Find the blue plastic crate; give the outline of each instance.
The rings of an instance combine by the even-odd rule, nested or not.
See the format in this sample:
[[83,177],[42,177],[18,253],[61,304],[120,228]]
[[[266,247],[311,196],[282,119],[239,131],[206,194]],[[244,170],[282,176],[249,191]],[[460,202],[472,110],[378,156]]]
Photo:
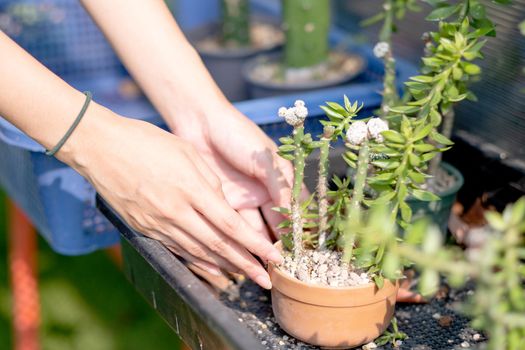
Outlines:
[[[0,185],[27,213],[41,233],[55,250],[64,254],[83,254],[118,242],[118,233],[94,207],[95,192],[89,183],[72,169],[55,159],[43,155],[43,148],[0,117]],[[348,85],[295,95],[280,96],[236,103],[237,108],[257,123],[269,135],[275,140],[289,133],[291,129],[275,114],[279,107],[292,105],[296,99],[303,99],[311,112],[305,127],[314,134],[321,133],[318,120],[324,116],[319,106],[326,101],[341,101],[344,93],[351,99],[365,102],[365,108],[361,115],[368,116],[380,105],[381,77],[383,72],[382,63],[372,55],[372,47],[347,45],[349,49],[364,56],[368,63],[367,70],[355,81]],[[81,70],[74,66],[74,56],[62,61],[52,58],[53,53],[63,53],[59,49],[47,51],[45,45],[40,53],[41,59],[47,57],[50,68],[58,70],[67,81],[79,90],[89,90],[93,92],[95,100],[122,115],[136,117],[164,127],[159,116],[143,96],[127,100],[118,93],[120,83],[129,78],[100,34],[88,37],[92,48],[109,51],[97,57],[91,56],[92,62],[87,62]],[[185,28],[200,24],[198,15],[199,11],[187,16],[183,14],[190,2],[182,1],[173,9],[179,16],[186,19]],[[415,72],[414,66],[398,61],[398,81],[402,82]],[[40,2],[61,4],[78,16],[86,16],[81,8],[73,10],[67,6],[79,5],[76,1],[56,0]],[[333,44],[351,41],[344,32],[332,31],[331,38]],[[276,12],[278,3],[274,1],[256,1],[260,5]],[[90,24],[83,29],[89,31],[97,29]],[[0,0],[0,15],[6,3]],[[21,4],[37,2],[22,0]]]

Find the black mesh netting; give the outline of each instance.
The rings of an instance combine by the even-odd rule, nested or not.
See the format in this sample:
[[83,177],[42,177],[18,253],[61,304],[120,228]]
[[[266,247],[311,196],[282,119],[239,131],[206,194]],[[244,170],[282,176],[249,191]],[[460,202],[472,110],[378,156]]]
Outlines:
[[[470,328],[468,323],[468,319],[458,314],[454,307],[456,302],[465,298],[469,292],[469,288],[459,291],[445,289],[428,304],[397,304],[396,309],[396,316],[400,330],[406,333],[409,338],[403,341],[397,349],[426,350],[459,349],[468,348],[473,349],[486,340],[482,334]],[[250,281],[246,281],[233,287],[221,296],[222,301],[237,313],[240,322],[244,323],[257,337],[267,349],[314,349],[318,348],[301,342],[288,335],[280,329],[273,316],[269,292],[262,289]],[[376,348],[385,350],[394,349],[391,344]]]

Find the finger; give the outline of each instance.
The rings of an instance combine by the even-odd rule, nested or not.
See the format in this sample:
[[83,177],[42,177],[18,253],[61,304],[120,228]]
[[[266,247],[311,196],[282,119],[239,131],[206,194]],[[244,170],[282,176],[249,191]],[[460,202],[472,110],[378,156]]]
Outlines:
[[224,199],[210,192],[205,192],[201,195],[193,198],[193,207],[201,214],[216,228],[225,235],[265,261],[270,261],[278,264],[282,263],[283,259],[279,251],[270,242],[260,235],[233,209],[228,204]]
[[245,221],[249,223],[252,228],[270,242],[271,242],[271,237],[266,224],[258,208],[248,208],[246,209],[239,209],[238,211]]
[[215,276],[219,276],[223,275],[219,267],[216,265],[204,260],[195,257],[191,255],[177,245],[168,245],[168,249],[177,255],[181,257],[189,264],[191,264]]
[[[266,271],[261,265],[245,248],[235,241],[221,232],[215,227],[200,213],[195,212],[192,214],[184,216],[186,221],[184,224],[187,229],[194,234],[194,237],[207,247],[212,252],[220,256],[245,273],[250,278],[264,288],[271,289],[271,283],[268,275]],[[271,246],[269,242],[262,237],[252,237],[254,238]],[[251,234],[256,236],[256,233]]]
[[269,153],[264,153],[260,155],[257,164],[257,168],[254,172],[256,176],[266,187],[272,199],[277,206],[288,207],[290,201],[291,189],[293,182],[293,167],[291,162],[281,158],[276,154],[276,150],[267,149]]
[[282,214],[273,210],[274,204],[273,202],[267,202],[261,206],[261,208],[264,218],[268,224],[275,238],[279,239],[281,232],[277,228],[282,221],[286,219]]
[[[182,257],[189,261],[193,261],[195,259],[204,261],[214,266],[218,266],[221,268],[231,272],[237,272],[240,270],[225,259],[209,250],[205,245],[191,235],[180,229],[174,226],[165,229],[163,232],[152,234],[151,237],[160,241],[170,249],[174,250],[177,249]],[[187,259],[188,255],[192,257],[191,259]]]

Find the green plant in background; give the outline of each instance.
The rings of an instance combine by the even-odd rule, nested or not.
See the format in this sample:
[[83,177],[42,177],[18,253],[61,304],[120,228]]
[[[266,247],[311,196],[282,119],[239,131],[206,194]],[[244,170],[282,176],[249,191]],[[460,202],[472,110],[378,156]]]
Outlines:
[[249,0],[221,0],[221,40],[223,44],[228,47],[245,47],[251,45],[250,30],[250,7]]
[[283,28],[285,32],[286,40],[284,51],[284,61],[286,68],[302,68],[314,66],[323,62],[328,58],[328,36],[330,24],[330,1],[308,0],[282,0],[283,16]]
[[478,248],[471,248],[467,255],[460,253],[455,249],[442,246],[439,233],[425,234],[424,229],[414,232],[415,237],[422,240],[422,245],[417,248],[413,245],[405,245],[398,250],[399,254],[415,262],[416,267],[429,277],[421,281],[420,288],[423,292],[431,293],[436,290],[440,273],[446,276],[453,285],[461,285],[470,277],[475,284],[474,294],[459,308],[472,319],[472,326],[487,333],[489,337],[488,349],[516,350],[525,348],[525,196],[514,204],[507,206],[503,213],[491,212],[485,213],[490,228],[482,245]]
[[[386,117],[394,128],[398,130],[402,117],[407,116],[416,119],[416,124],[425,123],[428,118],[435,129],[429,134],[429,141],[439,147],[447,147],[453,144],[450,140],[454,119],[453,105],[465,99],[475,100],[475,96],[468,89],[468,84],[477,79],[481,71],[480,67],[471,61],[482,58],[481,50],[485,43],[484,36],[495,36],[495,29],[493,23],[487,18],[485,7],[479,0],[466,0],[458,2],[452,2],[441,0],[426,0],[435,9],[425,18],[430,21],[439,21],[438,31],[423,34],[426,44],[425,55],[422,59],[423,64],[420,70],[420,75],[411,77],[409,82],[405,83],[409,94],[405,100],[391,108],[383,108],[383,114],[388,109]],[[429,174],[436,174],[442,156],[437,153],[430,165]],[[385,91],[390,87],[388,82],[392,79],[392,73],[386,60]],[[389,21],[385,19],[385,24],[381,36],[389,38]],[[393,99],[386,96],[385,101],[387,107]],[[385,1],[385,8],[391,7],[392,1]],[[495,2],[504,4],[510,1],[499,0]]]
[[361,25],[368,26],[383,21],[379,36],[379,41],[374,48],[374,55],[383,60],[385,69],[383,81],[383,96],[380,110],[379,112],[380,116],[384,117],[388,114],[389,108],[398,103],[399,98],[396,86],[396,66],[392,46],[392,35],[396,30],[396,20],[401,20],[407,11],[412,11],[416,12],[421,10],[420,6],[417,4],[417,0],[385,0],[382,11],[362,22]]

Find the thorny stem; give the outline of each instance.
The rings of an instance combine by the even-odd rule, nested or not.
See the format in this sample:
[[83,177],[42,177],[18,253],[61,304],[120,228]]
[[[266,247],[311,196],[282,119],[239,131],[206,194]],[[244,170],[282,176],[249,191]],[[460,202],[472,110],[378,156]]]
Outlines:
[[291,214],[294,248],[294,256],[297,261],[301,260],[303,249],[303,244],[302,240],[303,234],[303,224],[301,216],[300,198],[304,176],[305,160],[305,154],[302,143],[304,136],[304,126],[300,125],[295,127],[293,131],[295,151],[294,152],[294,181],[292,190],[291,207]]
[[370,149],[368,140],[365,140],[360,148],[357,164],[357,168],[354,181],[354,186],[351,199],[349,206],[349,211],[344,241],[343,263],[349,263],[353,254],[353,247],[355,239],[355,234],[350,228],[361,221],[361,207],[364,197],[364,189],[367,176],[369,161],[369,153]]
[[386,0],[384,5],[385,13],[385,19],[380,34],[379,38],[381,42],[386,42],[389,47],[388,51],[383,58],[384,64],[383,95],[380,112],[382,117],[388,115],[389,108],[397,102],[398,96],[395,83],[396,79],[396,71],[395,60],[393,57],[391,40],[394,16],[394,11],[393,0]]
[[[446,137],[450,139],[452,134],[453,127],[455,114],[453,107],[454,106],[450,106],[447,111],[443,113],[443,121],[441,133]],[[442,160],[442,153],[438,153],[430,162],[429,167],[429,174],[434,175],[431,179],[431,181],[435,181],[437,172]]]
[[320,149],[319,169],[317,189],[318,203],[319,227],[319,249],[322,250],[326,249],[326,240],[328,225],[328,209],[327,186],[327,181],[329,162],[329,152],[331,139],[325,135],[323,135],[322,142]]

